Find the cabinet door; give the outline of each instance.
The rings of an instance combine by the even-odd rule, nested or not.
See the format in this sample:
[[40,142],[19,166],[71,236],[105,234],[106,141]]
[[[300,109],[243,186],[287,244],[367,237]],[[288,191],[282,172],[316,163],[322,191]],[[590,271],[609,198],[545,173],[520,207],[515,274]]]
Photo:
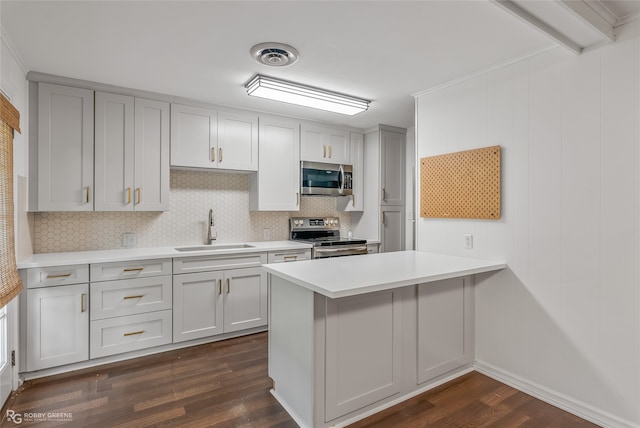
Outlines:
[[88,284],[71,285],[31,289],[27,289],[27,371],[31,371],[88,360],[89,342],[89,317],[87,297],[88,293]]
[[327,154],[327,146],[322,128],[308,125],[302,125],[300,132],[300,160],[307,161],[328,162]]
[[173,343],[211,336],[223,333],[223,271],[173,275]]
[[472,316],[465,319],[465,314],[472,313],[473,308],[472,295],[469,287],[465,287],[466,278],[455,278],[418,285],[418,344],[417,348],[418,372],[417,383],[423,383],[460,367],[473,362],[472,349]]
[[170,175],[170,163],[169,158],[170,144],[169,104],[164,102],[135,98],[135,167],[134,174],[135,190],[133,194],[134,207],[136,211],[169,211]]
[[268,323],[267,310],[267,277],[265,272],[260,268],[249,268],[225,271],[224,310],[224,329],[225,333],[256,327],[264,326]]
[[300,154],[301,160],[330,163],[349,164],[349,159],[350,155],[349,150],[350,145],[349,137],[349,133],[345,131],[319,127],[310,125],[301,125],[301,143]]
[[251,176],[249,181],[250,199],[250,209],[254,211],[298,211],[300,207],[300,152],[299,123],[293,121],[265,119],[260,117],[259,130],[259,170],[257,174]]
[[336,198],[336,205],[338,210],[345,211],[363,211],[364,207],[364,135],[357,133],[350,133],[350,162],[353,167],[353,174],[352,195],[340,197]]
[[42,83],[38,83],[38,184],[37,211],[89,211],[93,210],[94,104],[94,91]]
[[222,112],[218,112],[218,167],[226,169],[256,171],[258,170],[258,118],[256,115]]
[[402,313],[400,291],[392,290],[339,299],[326,299],[326,334],[326,411],[325,418],[326,422],[371,404],[400,392],[401,382]]
[[171,165],[181,167],[208,168],[217,168],[217,111],[196,107],[177,104],[171,104]]
[[350,157],[350,137],[348,132],[340,130],[326,129],[324,135],[327,147],[327,158],[330,163],[351,164]]
[[381,205],[405,205],[405,144],[406,136],[402,134],[386,131],[381,131]]
[[381,206],[380,209],[381,226],[380,230],[381,244],[380,251],[384,252],[403,251],[405,246],[405,234],[404,230],[405,224],[404,206]]
[[107,93],[95,92],[95,211],[131,211],[135,208],[133,202],[134,182],[134,97]]

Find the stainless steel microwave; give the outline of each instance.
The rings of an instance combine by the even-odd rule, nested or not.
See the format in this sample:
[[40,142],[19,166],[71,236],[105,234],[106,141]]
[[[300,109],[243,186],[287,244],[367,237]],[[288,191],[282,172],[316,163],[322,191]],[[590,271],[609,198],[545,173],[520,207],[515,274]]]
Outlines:
[[351,165],[344,165],[302,161],[301,164],[301,195],[343,196],[347,196],[352,195],[353,177],[353,169]]

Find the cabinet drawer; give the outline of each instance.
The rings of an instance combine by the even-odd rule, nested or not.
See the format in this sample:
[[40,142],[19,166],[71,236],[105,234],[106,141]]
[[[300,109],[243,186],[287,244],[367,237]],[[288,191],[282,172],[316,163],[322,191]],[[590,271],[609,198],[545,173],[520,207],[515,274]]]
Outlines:
[[294,261],[303,260],[307,260],[311,259],[311,249],[303,249],[299,250],[274,251],[268,253],[268,263],[290,262]]
[[84,283],[89,282],[89,266],[85,264],[81,265],[58,266],[41,268],[31,268],[26,270],[26,288],[34,288]]
[[171,259],[152,259],[150,260],[104,263],[91,264],[91,280],[92,282],[144,277],[167,275],[171,275]]
[[168,309],[172,308],[172,276],[160,276],[156,277],[128,279],[122,280],[90,283],[90,308],[91,320],[143,313]]
[[164,310],[155,312],[91,321],[90,326],[90,359],[96,358],[172,343],[172,310]]
[[241,255],[235,254],[231,255],[209,256],[178,258],[173,258],[173,266],[174,274],[179,274],[197,272],[231,269],[250,267],[258,267],[267,262],[267,253],[252,253]]

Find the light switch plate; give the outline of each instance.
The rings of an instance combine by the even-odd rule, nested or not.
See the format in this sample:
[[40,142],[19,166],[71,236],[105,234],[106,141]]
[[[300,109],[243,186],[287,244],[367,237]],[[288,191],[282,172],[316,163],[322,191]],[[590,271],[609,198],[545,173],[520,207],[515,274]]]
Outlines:
[[137,235],[134,233],[126,233],[122,234],[122,246],[125,247],[135,247],[137,244]]
[[473,247],[473,235],[471,234],[466,234],[464,235],[465,245],[465,249],[472,249]]

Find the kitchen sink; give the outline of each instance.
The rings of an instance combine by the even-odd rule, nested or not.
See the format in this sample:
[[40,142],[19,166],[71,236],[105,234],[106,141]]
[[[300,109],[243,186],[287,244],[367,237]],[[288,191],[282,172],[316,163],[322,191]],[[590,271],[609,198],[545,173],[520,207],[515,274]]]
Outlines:
[[182,252],[207,251],[222,250],[236,249],[249,248],[254,248],[254,245],[244,244],[214,244],[212,245],[193,246],[187,247],[176,247],[175,250]]

